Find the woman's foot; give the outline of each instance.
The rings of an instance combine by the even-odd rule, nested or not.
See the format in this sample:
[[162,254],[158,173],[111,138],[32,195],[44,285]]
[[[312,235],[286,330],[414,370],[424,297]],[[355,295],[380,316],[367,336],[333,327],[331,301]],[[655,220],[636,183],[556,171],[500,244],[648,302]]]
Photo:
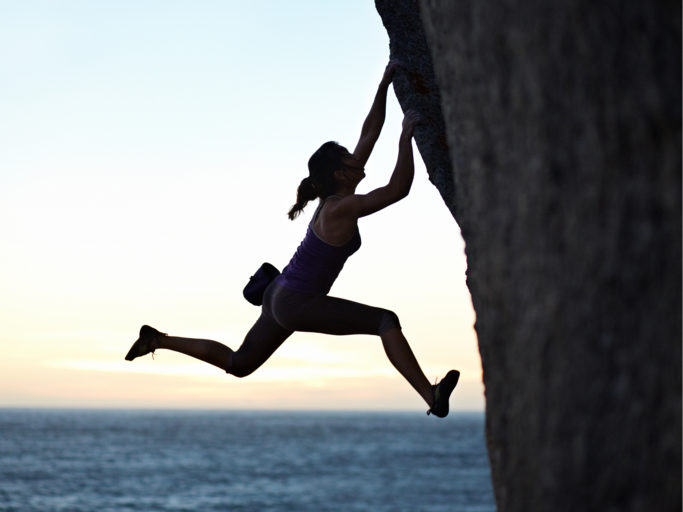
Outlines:
[[450,370],[447,374],[437,385],[432,386],[433,400],[433,406],[427,411],[427,415],[432,414],[438,417],[442,418],[447,416],[449,412],[449,399],[452,392],[456,386],[460,375],[460,372],[456,370]]
[[132,361],[136,358],[152,353],[158,347],[158,343],[156,343],[157,337],[167,335],[147,325],[143,325],[140,330],[139,339],[134,343],[125,357],[125,360]]

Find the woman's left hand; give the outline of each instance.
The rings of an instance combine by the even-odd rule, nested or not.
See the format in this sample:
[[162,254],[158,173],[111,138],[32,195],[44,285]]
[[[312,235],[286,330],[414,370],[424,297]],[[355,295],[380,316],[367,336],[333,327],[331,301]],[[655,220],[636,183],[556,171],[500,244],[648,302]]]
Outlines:
[[422,120],[420,114],[413,110],[409,110],[405,112],[404,119],[402,125],[402,133],[412,138],[415,126],[422,123]]

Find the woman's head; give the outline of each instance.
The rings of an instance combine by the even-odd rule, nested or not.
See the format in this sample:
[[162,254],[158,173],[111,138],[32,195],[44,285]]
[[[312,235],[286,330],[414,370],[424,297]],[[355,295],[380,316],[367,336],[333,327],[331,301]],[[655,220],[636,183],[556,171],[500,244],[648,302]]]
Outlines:
[[289,218],[293,220],[302,212],[308,202],[318,198],[326,198],[336,193],[338,186],[337,178],[335,172],[353,168],[349,161],[354,157],[348,150],[333,140],[322,145],[311,157],[308,162],[309,176],[303,179],[297,190],[297,200],[288,213]]

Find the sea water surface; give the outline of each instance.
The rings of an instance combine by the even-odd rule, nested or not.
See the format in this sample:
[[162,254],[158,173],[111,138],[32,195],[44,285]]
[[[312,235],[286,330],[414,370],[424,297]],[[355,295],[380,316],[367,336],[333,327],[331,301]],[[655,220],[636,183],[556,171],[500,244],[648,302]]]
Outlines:
[[415,413],[191,411],[52,410],[0,409],[0,511],[32,512],[37,511],[101,512],[116,511],[270,511],[323,512],[328,511],[495,512],[483,431],[484,413],[451,413],[445,420]]

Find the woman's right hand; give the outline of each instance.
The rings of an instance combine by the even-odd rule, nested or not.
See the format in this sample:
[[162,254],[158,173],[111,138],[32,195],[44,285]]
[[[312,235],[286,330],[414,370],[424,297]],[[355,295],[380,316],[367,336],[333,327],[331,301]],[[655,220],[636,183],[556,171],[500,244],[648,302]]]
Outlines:
[[392,82],[395,73],[397,69],[407,69],[406,65],[400,60],[394,59],[395,60],[390,60],[385,69],[385,71],[382,79],[382,83],[387,86]]
[[421,123],[421,119],[420,114],[413,110],[408,110],[405,114],[404,119],[402,125],[403,130],[403,134],[412,138],[415,126]]

